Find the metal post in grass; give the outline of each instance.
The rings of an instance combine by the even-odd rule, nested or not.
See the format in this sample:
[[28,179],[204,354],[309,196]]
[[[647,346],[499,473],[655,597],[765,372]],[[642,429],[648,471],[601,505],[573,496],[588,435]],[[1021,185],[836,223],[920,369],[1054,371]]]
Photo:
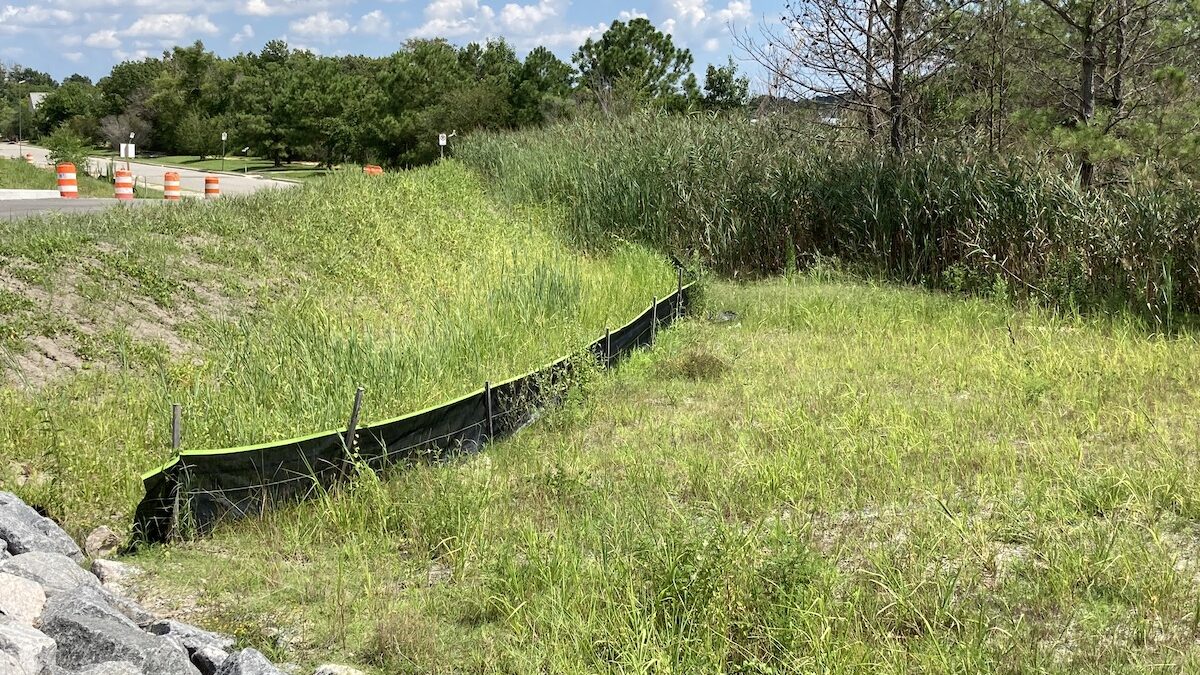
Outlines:
[[356,391],[351,414],[344,439],[344,443],[347,453],[352,453],[357,443],[356,437],[365,388],[360,385]]
[[658,319],[658,314],[657,310],[658,300],[657,296],[654,296],[652,302],[651,314],[652,314],[650,338],[650,343],[652,347],[655,344],[656,338]]
[[610,329],[606,327],[604,341],[604,351],[605,357],[604,362],[605,368],[610,367],[612,358],[611,343],[611,333]]
[[494,425],[493,408],[492,393],[490,381],[486,381],[484,387],[484,393],[487,424],[487,442],[491,442],[494,437]]
[[181,446],[182,406],[178,403],[172,403],[172,410],[171,437],[171,445],[173,452],[179,452]]

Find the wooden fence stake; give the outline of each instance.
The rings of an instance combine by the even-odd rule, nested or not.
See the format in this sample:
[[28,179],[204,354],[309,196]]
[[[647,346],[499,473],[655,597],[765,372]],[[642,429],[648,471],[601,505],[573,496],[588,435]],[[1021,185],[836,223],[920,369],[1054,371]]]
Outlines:
[[487,432],[488,430],[487,442],[491,442],[494,437],[493,406],[490,381],[486,381],[484,388],[485,402],[487,421]]
[[171,439],[172,451],[178,453],[181,447],[182,407],[180,403],[173,403],[172,408]]
[[651,330],[650,345],[654,346],[656,339],[658,316],[657,308],[658,302],[658,297],[654,295],[652,307],[652,317]]
[[683,270],[680,266],[677,270],[677,287],[675,311],[674,319],[677,320],[681,318],[682,314],[682,304]]
[[360,385],[356,391],[350,419],[344,439],[344,445],[348,453],[353,451],[357,444],[357,431],[365,388]]

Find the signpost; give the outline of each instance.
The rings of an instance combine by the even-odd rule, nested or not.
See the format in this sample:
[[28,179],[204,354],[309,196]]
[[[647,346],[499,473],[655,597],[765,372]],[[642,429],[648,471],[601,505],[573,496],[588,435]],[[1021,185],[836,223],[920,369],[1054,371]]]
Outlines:
[[248,153],[250,149],[249,146],[242,148],[242,152],[245,157],[245,161],[243,166],[243,170],[244,176],[247,172],[248,162]]
[[121,156],[126,158],[127,170],[131,171],[129,160],[135,157],[135,143],[134,145],[135,132],[130,132],[129,137],[129,144],[122,144],[126,146],[126,152]]
[[226,143],[228,136],[227,132],[222,132],[221,135],[222,147],[221,170],[224,171],[225,167]]
[[456,136],[456,129],[449,134],[443,133],[438,134],[438,139],[440,159],[444,159],[445,148],[448,144],[448,139]]

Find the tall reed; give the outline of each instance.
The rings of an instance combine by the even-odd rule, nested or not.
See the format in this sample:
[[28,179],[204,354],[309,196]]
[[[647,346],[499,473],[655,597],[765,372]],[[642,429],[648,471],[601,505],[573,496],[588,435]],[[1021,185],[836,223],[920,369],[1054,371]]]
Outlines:
[[963,157],[928,151],[900,158],[839,146],[818,131],[798,133],[777,121],[705,116],[689,117],[647,115],[611,120],[584,120],[540,130],[471,136],[459,148],[458,157],[487,176],[501,193],[514,200],[554,201],[568,207],[570,234],[585,246],[604,247],[621,240],[641,241],[681,257],[694,258],[724,274],[774,274],[828,258],[873,276],[974,293],[1006,293],[1074,309],[1126,307],[1167,328],[1178,314],[1200,311],[1200,251],[1197,244],[1200,195],[1179,185],[1136,185],[1109,191],[1081,192],[1060,168],[1025,160]]

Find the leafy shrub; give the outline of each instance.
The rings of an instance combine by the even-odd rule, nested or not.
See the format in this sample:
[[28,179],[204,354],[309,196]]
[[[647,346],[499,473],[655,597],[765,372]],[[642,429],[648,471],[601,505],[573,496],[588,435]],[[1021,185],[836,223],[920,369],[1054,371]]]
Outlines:
[[54,164],[68,162],[76,165],[78,173],[85,173],[89,148],[86,140],[64,125],[60,127],[48,136],[42,139],[43,144],[49,149],[49,159]]

